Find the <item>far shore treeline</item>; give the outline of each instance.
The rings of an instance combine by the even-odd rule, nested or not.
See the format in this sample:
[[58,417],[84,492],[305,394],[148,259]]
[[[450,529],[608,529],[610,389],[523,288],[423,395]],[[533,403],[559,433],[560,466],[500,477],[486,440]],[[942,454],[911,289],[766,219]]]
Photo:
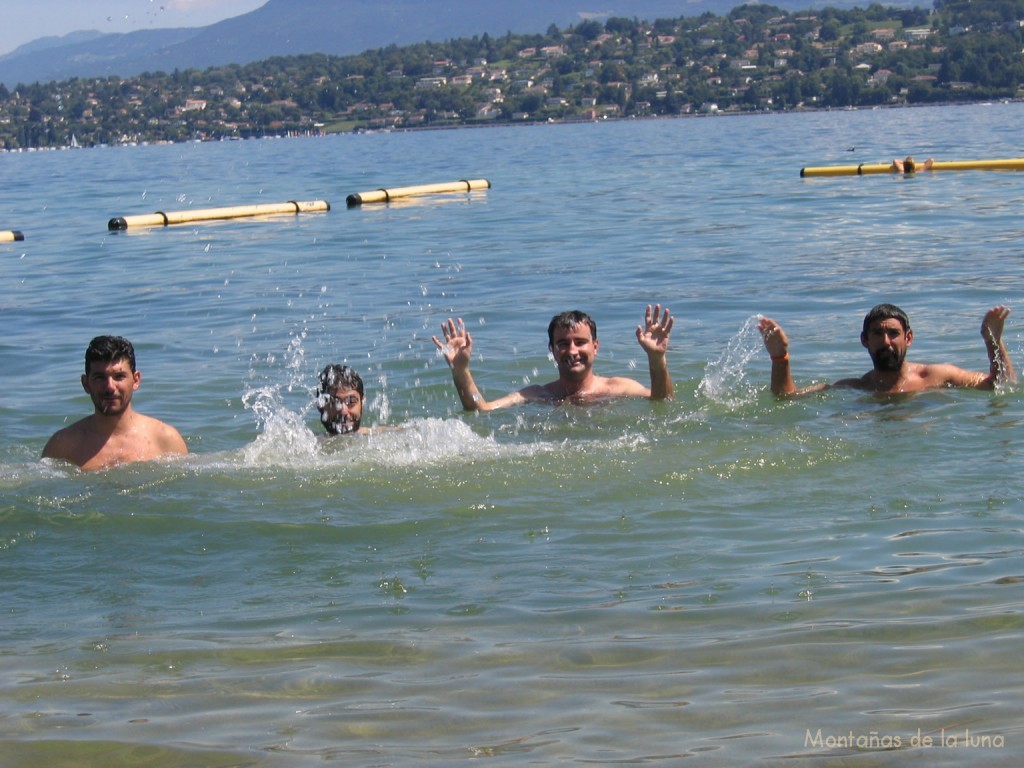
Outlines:
[[724,17],[712,15],[645,21],[623,18],[586,21],[563,30],[552,25],[545,34],[490,35],[374,50],[351,56],[309,55],[273,58],[253,64],[122,77],[84,78],[0,88],[0,150],[154,142],[229,139],[367,130],[443,127],[518,122],[591,120],[636,117],[930,104],[1017,99],[1024,96],[1024,0],[937,0],[932,8],[896,9],[877,4],[849,10],[829,8],[791,13],[770,5],[740,5]]

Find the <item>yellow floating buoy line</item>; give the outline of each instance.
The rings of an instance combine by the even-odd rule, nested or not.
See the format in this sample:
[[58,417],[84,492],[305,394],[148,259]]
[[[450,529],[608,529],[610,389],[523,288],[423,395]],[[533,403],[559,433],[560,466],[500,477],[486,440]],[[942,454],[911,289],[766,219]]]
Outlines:
[[491,188],[490,182],[486,179],[476,179],[474,180],[461,180],[450,182],[374,190],[352,194],[347,197],[347,204],[349,208],[356,207],[365,203],[386,202],[398,198],[424,194],[454,192],[469,192],[474,190]]
[[0,242],[7,242],[22,241],[24,240],[24,236],[22,232],[17,230],[8,230],[6,231],[0,231]]
[[[1010,170],[1019,171],[1024,170],[1024,158],[979,160],[969,161],[933,161],[929,171],[995,170]],[[858,165],[807,167],[801,169],[800,177],[826,177],[852,175],[862,175],[888,173],[897,173],[891,163],[867,163]],[[919,171],[924,172],[922,167]]]
[[146,214],[111,218],[108,223],[108,230],[124,230],[130,227],[143,227],[164,226],[203,221],[281,214],[293,214],[329,211],[331,206],[326,200],[303,201],[291,201],[279,203],[190,210],[174,212],[156,212],[152,214]]

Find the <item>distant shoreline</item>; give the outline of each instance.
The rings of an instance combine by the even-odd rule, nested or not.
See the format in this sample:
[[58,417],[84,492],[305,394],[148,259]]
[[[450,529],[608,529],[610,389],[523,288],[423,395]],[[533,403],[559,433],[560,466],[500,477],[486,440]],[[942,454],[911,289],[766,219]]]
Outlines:
[[86,150],[91,149],[214,143],[238,141],[254,141],[367,135],[389,133],[406,133],[438,131],[519,127],[532,127],[686,119],[713,119],[733,117],[745,118],[776,115],[809,114],[828,112],[852,112],[961,106],[989,106],[1024,102],[1024,97],[985,101],[960,101],[922,104],[895,104],[864,106],[805,108],[786,110],[741,111],[726,110],[669,115],[652,115],[619,117],[546,119],[542,120],[516,120],[496,122],[478,122],[443,125],[386,127],[382,128],[360,128],[353,130],[272,134],[256,137],[227,137],[174,141],[169,139],[79,146],[0,148],[0,154],[21,154]]

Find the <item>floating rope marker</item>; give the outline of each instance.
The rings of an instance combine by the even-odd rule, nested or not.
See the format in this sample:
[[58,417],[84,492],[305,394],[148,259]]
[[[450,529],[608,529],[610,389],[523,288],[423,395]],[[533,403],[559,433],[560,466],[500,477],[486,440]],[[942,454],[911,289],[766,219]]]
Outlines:
[[0,231],[0,242],[7,242],[22,241],[24,240],[24,236],[22,232],[17,230],[9,230],[7,231]]
[[164,226],[202,221],[282,214],[293,214],[329,211],[331,207],[327,201],[317,200],[301,202],[291,201],[280,203],[191,210],[175,212],[158,212],[148,214],[111,218],[108,223],[108,230],[124,230],[130,227],[143,227]]
[[349,195],[347,199],[347,207],[356,207],[364,203],[387,202],[397,198],[423,194],[455,192],[469,192],[473,190],[490,188],[490,182],[486,179],[477,179],[473,180],[462,180],[451,182],[373,190]]
[[[916,172],[976,170],[1008,170],[1019,171],[1024,170],[1024,157],[1013,159],[1001,159],[966,161],[933,161],[931,167],[925,171],[922,162]],[[852,175],[861,175],[891,173],[900,173],[891,163],[867,163],[858,165],[811,167],[801,168],[800,177],[826,177]]]

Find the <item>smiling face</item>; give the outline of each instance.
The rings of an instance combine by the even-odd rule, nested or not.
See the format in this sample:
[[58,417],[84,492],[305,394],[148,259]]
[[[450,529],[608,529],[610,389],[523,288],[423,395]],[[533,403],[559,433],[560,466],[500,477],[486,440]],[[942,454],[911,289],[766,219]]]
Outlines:
[[585,379],[591,372],[598,349],[598,341],[593,338],[590,327],[585,323],[578,323],[569,327],[556,327],[553,331],[550,349],[555,361],[560,377],[568,380],[579,381]]
[[361,378],[357,372],[347,366],[329,363],[320,374],[316,405],[320,414],[320,420],[328,434],[333,435],[357,432],[360,428],[364,397],[364,386]]
[[363,396],[355,390],[340,386],[321,394],[322,405],[320,409],[321,421],[328,433],[332,435],[345,434],[357,432],[360,427],[363,404]]
[[894,372],[900,370],[904,362],[908,347],[912,344],[913,332],[905,328],[898,318],[886,318],[873,321],[861,337],[862,345],[869,351],[875,371],[884,372]]
[[108,362],[94,361],[90,363],[88,372],[82,376],[82,386],[92,400],[96,413],[107,415],[119,415],[128,410],[133,393],[138,389],[141,379],[139,371],[132,371],[130,362],[123,358],[118,360]]

